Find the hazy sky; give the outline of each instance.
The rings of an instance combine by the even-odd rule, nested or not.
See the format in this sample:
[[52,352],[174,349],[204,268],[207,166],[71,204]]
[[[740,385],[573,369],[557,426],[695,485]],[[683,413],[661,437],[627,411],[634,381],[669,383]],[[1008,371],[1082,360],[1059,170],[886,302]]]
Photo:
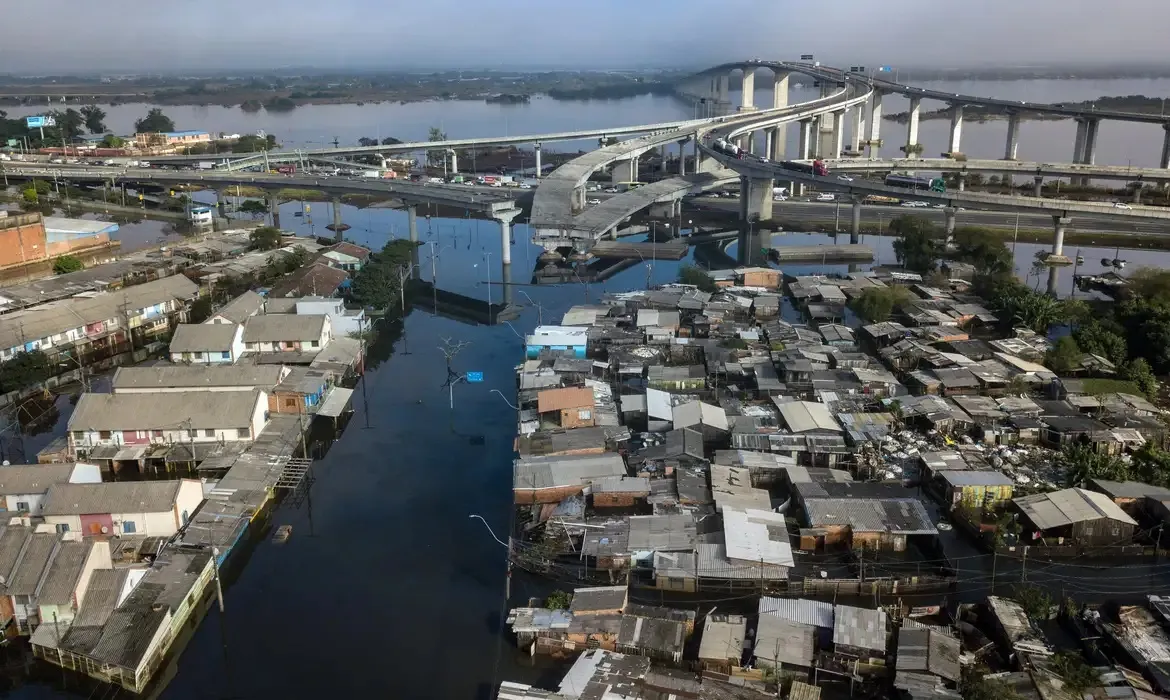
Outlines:
[[1170,62],[1164,35],[1170,23],[1170,0],[832,0],[817,2],[786,0],[418,0],[186,0],[154,4],[137,0],[39,0],[5,3],[4,23],[21,30],[5,33],[0,45],[0,72],[82,72],[269,68],[284,66],[417,68],[574,67],[591,68],[658,66],[701,67],[726,60],[754,57],[795,59],[801,53],[814,53],[827,64],[990,65],[1114,62]]

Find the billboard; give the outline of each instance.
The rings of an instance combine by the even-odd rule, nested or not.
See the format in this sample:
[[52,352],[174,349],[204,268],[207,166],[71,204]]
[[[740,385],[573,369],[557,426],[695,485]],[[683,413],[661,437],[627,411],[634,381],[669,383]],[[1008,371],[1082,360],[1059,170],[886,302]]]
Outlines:
[[30,116],[26,117],[26,127],[30,129],[37,128],[51,127],[56,126],[55,117],[39,115],[37,116]]

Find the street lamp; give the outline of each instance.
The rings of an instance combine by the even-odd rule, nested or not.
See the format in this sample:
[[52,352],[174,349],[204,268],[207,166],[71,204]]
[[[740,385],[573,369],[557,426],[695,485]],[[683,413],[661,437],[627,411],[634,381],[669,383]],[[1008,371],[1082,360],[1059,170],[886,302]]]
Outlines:
[[501,546],[508,547],[509,545],[498,538],[490,526],[484,518],[477,514],[470,514],[469,519],[477,519],[481,521],[488,530],[492,538],[496,540]]
[[494,393],[499,395],[502,400],[512,408],[518,412],[520,412],[521,409],[517,406],[511,403],[503,393],[496,389],[492,389],[489,393]]
[[534,301],[525,291],[521,290],[516,290],[521,294],[526,297],[529,301],[538,311],[538,325],[543,325],[543,307],[539,304]]

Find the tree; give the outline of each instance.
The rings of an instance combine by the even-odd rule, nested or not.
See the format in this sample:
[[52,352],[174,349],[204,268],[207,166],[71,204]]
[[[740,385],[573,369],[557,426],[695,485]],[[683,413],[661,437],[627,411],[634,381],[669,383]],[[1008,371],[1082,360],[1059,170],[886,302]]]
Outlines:
[[1129,275],[1126,287],[1129,294],[1147,299],[1165,301],[1170,300],[1170,270],[1151,267],[1140,267]]
[[368,137],[362,137],[358,139],[358,145],[362,147],[368,147],[377,146],[379,143],[377,139]]
[[[428,135],[428,141],[433,142],[447,141],[447,134],[438,127],[430,127]],[[428,151],[427,156],[428,164],[433,166],[437,164],[440,165],[445,161],[446,152],[441,151]]]
[[1062,678],[1064,682],[1064,689],[1079,697],[1086,691],[1099,686],[1101,681],[1098,672],[1086,662],[1080,653],[1072,651],[1062,651],[1055,654],[1047,663],[1049,670]]
[[381,140],[381,145],[394,145],[403,143],[401,140],[393,137],[386,137]]
[[280,247],[281,243],[281,233],[279,229],[269,226],[262,226],[253,230],[249,235],[249,240],[252,248],[256,250],[271,250]]
[[104,120],[107,116],[106,112],[96,105],[87,105],[80,108],[80,113],[83,118],[87,130],[92,134],[100,134],[106,131]]
[[1125,337],[1096,319],[1088,319],[1077,326],[1073,333],[1079,347],[1085,352],[1103,357],[1116,365],[1123,363],[1128,356],[1128,351]]
[[960,685],[961,697],[965,700],[1021,700],[1020,696],[1009,686],[998,679],[986,677],[986,670],[963,666]]
[[173,121],[163,113],[162,109],[157,107],[150,109],[145,117],[135,122],[135,126],[136,132],[141,133],[170,132],[175,130],[175,126]]
[[230,145],[232,153],[249,153],[267,150],[273,150],[276,146],[276,139],[275,135],[269,134],[262,136],[251,134],[247,134],[242,136]]
[[399,303],[402,298],[402,285],[406,272],[412,263],[411,252],[418,245],[409,241],[397,239],[387,243],[383,250],[370,256],[366,264],[356,275],[350,289],[349,298],[353,303],[366,307],[390,310],[400,309]]
[[1013,257],[1011,252],[997,234],[984,227],[964,226],[954,229],[954,240],[956,248],[953,258],[971,264],[983,274],[998,275],[1010,274],[1013,267]]
[[1152,485],[1164,487],[1170,486],[1170,453],[1160,448],[1154,442],[1147,442],[1132,454],[1130,467],[1131,477],[1135,480]]
[[1155,376],[1149,364],[1144,358],[1138,357],[1121,365],[1119,369],[1119,376],[1123,379],[1135,383],[1142,392],[1148,396],[1152,396],[1156,394],[1158,386]]
[[892,286],[883,288],[866,288],[861,295],[852,300],[849,305],[854,312],[867,323],[880,323],[889,319],[894,309],[907,302],[911,295],[905,287]]
[[211,296],[199,296],[191,305],[188,314],[188,323],[197,324],[203,323],[211,316],[213,309],[213,301]]
[[1045,365],[1053,371],[1060,375],[1064,375],[1074,371],[1080,367],[1083,354],[1073,337],[1067,335],[1058,339],[1054,345],[1045,356]]
[[266,203],[260,200],[252,199],[247,199],[239,204],[238,211],[249,215],[253,217],[266,215],[268,211],[268,207]]
[[900,237],[893,245],[897,260],[905,268],[922,273],[928,273],[934,270],[939,252],[933,224],[924,217],[916,215],[904,215],[893,218],[889,225],[890,231]]
[[1068,487],[1081,486],[1091,479],[1102,479],[1124,481],[1129,479],[1130,467],[1116,456],[1098,453],[1088,444],[1072,444],[1063,448],[1057,457],[1057,462],[1065,468],[1065,480]]
[[66,254],[58,257],[54,260],[53,267],[54,274],[64,274],[79,271],[84,269],[84,265],[80,259],[75,256]]
[[83,133],[82,127],[85,121],[81,113],[71,107],[65,110],[56,110],[50,113],[56,121],[56,127],[62,138],[71,141]]
[[679,267],[677,278],[679,283],[684,284],[693,285],[703,292],[712,293],[717,292],[717,287],[714,281],[707,272],[693,265],[685,264]]
[[101,145],[106,148],[122,148],[125,144],[125,139],[112,134],[108,134],[101,140]]
[[18,353],[7,361],[0,363],[0,392],[5,393],[26,388],[46,379],[53,374],[52,367],[47,355],[39,350]]
[[39,204],[39,198],[37,190],[31,187],[24,190],[22,194],[25,203],[34,205]]
[[560,590],[555,590],[545,599],[545,607],[554,610],[566,610],[570,607],[572,599],[572,594],[566,591]]
[[1075,299],[1071,298],[1061,302],[1061,314],[1064,321],[1070,325],[1078,325],[1087,321],[1092,318],[1092,309],[1087,301],[1080,299]]
[[1028,585],[1017,585],[1014,590],[1013,599],[1021,606],[1028,617],[1033,620],[1045,620],[1049,618],[1053,601],[1050,595],[1039,587]]

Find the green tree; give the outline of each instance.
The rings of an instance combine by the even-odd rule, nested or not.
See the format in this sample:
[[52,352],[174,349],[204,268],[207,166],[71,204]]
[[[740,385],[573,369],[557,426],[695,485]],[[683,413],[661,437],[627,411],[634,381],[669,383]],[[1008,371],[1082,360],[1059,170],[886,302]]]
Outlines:
[[954,229],[954,242],[956,247],[953,257],[958,260],[972,264],[983,274],[998,275],[1011,274],[1013,267],[1013,257],[1009,249],[995,232],[987,228],[970,226],[962,226]]
[[57,110],[50,112],[56,121],[56,129],[61,138],[71,141],[82,134],[85,121],[81,113],[71,107],[65,110]]
[[125,145],[126,141],[122,138],[113,134],[108,134],[101,140],[101,145],[106,148],[121,148]]
[[204,322],[211,316],[213,309],[213,300],[211,296],[199,296],[191,305],[188,314],[188,322],[194,324],[199,324]]
[[1085,352],[1103,357],[1116,365],[1123,364],[1128,356],[1128,350],[1125,337],[1097,319],[1090,319],[1078,324],[1072,334],[1079,347]]
[[1129,294],[1151,300],[1164,301],[1170,300],[1170,270],[1152,267],[1139,267],[1130,274],[1127,283],[1126,288]]
[[1165,451],[1152,442],[1147,442],[1131,455],[1130,471],[1132,479],[1156,486],[1166,487],[1170,486],[1170,452]]
[[701,291],[712,293],[718,291],[715,282],[707,272],[696,266],[688,264],[683,264],[679,269],[677,277],[679,283],[697,286]]
[[1023,609],[1026,615],[1033,620],[1045,620],[1049,617],[1053,601],[1052,597],[1045,591],[1039,587],[1028,585],[1019,585],[1014,588],[1013,598]]
[[902,215],[891,220],[889,230],[900,238],[894,241],[893,246],[897,260],[906,269],[925,274],[934,271],[940,252],[936,237],[935,227],[927,218],[917,215]]
[[86,129],[92,134],[100,134],[106,132],[106,127],[104,123],[107,113],[96,105],[86,105],[79,110],[84,122]]
[[136,132],[141,133],[170,132],[175,130],[175,126],[173,121],[163,113],[162,109],[157,107],[150,109],[145,117],[136,121],[135,126]]
[[978,669],[974,667],[963,667],[959,689],[964,700],[1021,700],[1021,696],[1005,683],[998,679],[986,677],[986,669]]
[[58,257],[54,260],[53,267],[54,274],[64,274],[79,271],[85,268],[82,261],[75,256],[66,254]]
[[1064,447],[1057,456],[1057,462],[1064,467],[1066,476],[1066,487],[1083,486],[1089,479],[1102,479],[1124,481],[1129,478],[1130,467],[1116,456],[1099,453],[1087,444],[1073,444]]
[[566,610],[570,607],[572,600],[572,593],[562,590],[555,590],[545,599],[545,607],[554,610]]
[[238,211],[249,215],[253,217],[266,215],[268,211],[268,205],[263,201],[255,199],[246,199],[239,204]]
[[1088,302],[1082,299],[1075,299],[1071,298],[1061,302],[1061,312],[1062,318],[1068,325],[1078,325],[1091,319],[1093,311]]
[[404,143],[401,140],[393,137],[386,137],[381,140],[381,145],[392,145]]
[[355,276],[350,289],[349,298],[352,302],[361,306],[388,310],[399,310],[402,297],[401,286],[404,280],[404,271],[408,270],[411,263],[411,253],[417,244],[397,239],[387,243],[383,250],[370,256],[366,264]]
[[47,195],[53,192],[53,186],[49,182],[42,180],[33,180],[31,184],[38,195]]
[[280,247],[281,243],[281,231],[275,227],[267,226],[262,226],[253,230],[249,235],[249,239],[251,247],[256,250],[271,250]]
[[[437,151],[428,151],[427,156],[428,164],[432,166],[441,166],[444,161],[445,163],[446,155],[444,151],[441,150]],[[435,142],[447,141],[447,134],[438,127],[430,127],[428,135],[428,141]]]
[[1121,365],[1119,369],[1119,375],[1122,379],[1134,382],[1145,395],[1152,396],[1157,393],[1158,385],[1154,374],[1147,360],[1142,357],[1138,357]]
[[857,297],[852,300],[849,305],[854,312],[867,323],[879,323],[888,320],[895,309],[909,301],[910,293],[906,288],[897,286],[891,286],[883,288],[867,288]]
[[25,203],[34,205],[39,204],[39,198],[37,190],[31,187],[24,190],[22,194]]
[[370,147],[379,145],[378,139],[374,138],[366,137],[360,137],[358,140],[358,145],[362,147]]
[[0,391],[5,393],[26,388],[46,379],[54,374],[52,366],[47,356],[40,350],[18,352],[14,357],[0,364]]
[[1059,338],[1045,356],[1045,365],[1053,371],[1060,375],[1064,375],[1077,370],[1080,366],[1083,353],[1072,336],[1064,336]]
[[1062,651],[1055,654],[1047,663],[1049,669],[1064,680],[1064,689],[1079,697],[1086,691],[1099,686],[1101,681],[1098,672],[1086,662],[1080,653],[1072,651]]

